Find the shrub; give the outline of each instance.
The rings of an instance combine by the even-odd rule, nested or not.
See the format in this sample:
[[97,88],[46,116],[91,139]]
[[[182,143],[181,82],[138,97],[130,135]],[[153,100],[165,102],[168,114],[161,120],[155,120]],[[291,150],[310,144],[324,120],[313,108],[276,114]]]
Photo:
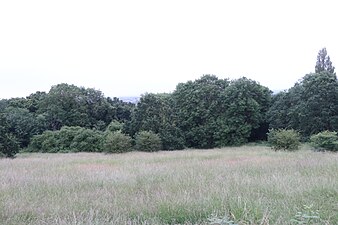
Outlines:
[[292,129],[289,130],[285,129],[281,129],[275,130],[273,129],[269,131],[268,136],[268,142],[273,149],[276,150],[286,150],[290,151],[299,149],[300,144],[300,134],[296,131]]
[[168,125],[161,129],[160,130],[159,134],[162,141],[163,146],[163,150],[180,150],[184,149],[185,140],[181,130],[178,128],[174,126],[170,126]]
[[131,151],[132,144],[132,140],[130,136],[124,134],[119,131],[115,131],[117,132],[108,132],[108,133],[105,138],[104,143],[104,151],[111,153],[120,153],[124,152]]
[[103,133],[99,131],[95,130],[88,129],[80,127],[69,127],[65,126],[58,131],[45,131],[40,135],[36,135],[32,138],[29,146],[27,151],[36,152],[47,152],[51,153],[56,152],[77,152],[81,151],[90,152],[96,152],[102,150],[102,143]]
[[123,123],[120,123],[120,122],[116,120],[112,120],[110,124],[108,125],[106,130],[112,132],[113,132],[117,131],[122,130],[123,126]]
[[60,151],[59,142],[60,144],[58,136],[59,135],[59,131],[50,131],[48,130],[39,135],[34,135],[31,139],[30,143],[27,150],[31,152],[45,152],[52,153]]
[[317,150],[323,151],[321,150],[334,151],[338,151],[338,139],[337,132],[323,131],[310,137],[310,142],[313,147]]
[[18,152],[20,148],[19,143],[17,139],[14,134],[10,132],[10,127],[6,118],[1,112],[0,115],[0,157],[8,157],[13,158]]
[[97,152],[102,151],[102,147],[103,133],[99,131],[84,128],[80,128],[75,134],[75,135],[69,147],[70,150],[71,148],[71,151],[80,152]]
[[6,157],[13,158],[19,150],[19,144],[15,136],[10,133],[6,133],[4,134],[0,134],[0,157]]
[[159,135],[156,134],[151,131],[140,131],[136,136],[136,141],[135,139],[136,145],[136,149],[140,151],[145,151],[149,152],[158,151],[162,148],[162,143],[160,138]]

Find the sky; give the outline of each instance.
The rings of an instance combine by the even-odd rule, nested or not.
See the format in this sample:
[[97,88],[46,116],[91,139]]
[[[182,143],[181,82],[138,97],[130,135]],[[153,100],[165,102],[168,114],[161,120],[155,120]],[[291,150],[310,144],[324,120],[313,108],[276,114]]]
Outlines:
[[200,78],[203,74],[213,74],[220,78],[236,79],[244,76],[254,80],[274,91],[287,89],[291,87],[305,75],[314,71],[318,51],[325,46],[334,66],[338,66],[338,7],[334,0],[323,0],[319,1],[305,0],[238,0],[234,1],[226,0],[124,0],[96,1],[80,0],[1,0],[0,5],[0,98],[25,97],[37,91],[49,91],[52,85],[66,83],[100,90],[108,97],[138,96],[145,93],[154,93],[173,92],[177,84]]

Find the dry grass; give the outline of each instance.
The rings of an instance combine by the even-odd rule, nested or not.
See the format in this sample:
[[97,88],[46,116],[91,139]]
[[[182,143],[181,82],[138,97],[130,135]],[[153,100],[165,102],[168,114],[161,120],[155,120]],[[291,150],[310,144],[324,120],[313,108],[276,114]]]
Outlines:
[[207,219],[211,214],[228,215],[238,224],[289,224],[290,220],[303,205],[310,205],[319,210],[322,224],[338,224],[338,154],[330,153],[319,153],[303,150],[296,152],[275,152],[265,147],[246,147],[209,150],[193,150],[151,153],[129,152],[131,153],[107,155],[96,153],[56,154],[21,154],[15,159],[0,159],[0,224],[123,224],[207,224]]

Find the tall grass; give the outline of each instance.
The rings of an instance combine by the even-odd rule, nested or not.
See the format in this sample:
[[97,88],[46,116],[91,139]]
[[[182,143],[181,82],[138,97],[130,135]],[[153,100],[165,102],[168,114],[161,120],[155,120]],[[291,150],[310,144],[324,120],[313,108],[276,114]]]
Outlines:
[[313,205],[314,210],[319,210],[322,224],[338,224],[338,155],[333,153],[322,153],[303,150],[296,152],[276,152],[264,147],[250,146],[238,148],[229,148],[210,150],[194,150],[167,152],[145,153],[136,152],[108,155],[96,153],[56,154],[21,154],[15,159],[0,159],[0,224],[113,224],[208,224],[207,219],[211,215],[227,216],[239,224],[289,224],[294,215],[305,205]]

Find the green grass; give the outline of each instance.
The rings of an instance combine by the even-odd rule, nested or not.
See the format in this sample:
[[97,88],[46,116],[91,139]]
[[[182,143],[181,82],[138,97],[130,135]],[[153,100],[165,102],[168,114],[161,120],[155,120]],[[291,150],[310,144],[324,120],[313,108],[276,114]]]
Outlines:
[[14,159],[0,159],[0,224],[30,224],[34,225],[53,224],[208,224],[208,219],[212,214],[220,217],[227,216],[238,224],[291,224],[290,220],[306,205],[312,205],[313,210],[319,210],[320,220],[319,224],[338,224],[338,154],[314,152],[305,149],[295,152],[275,152],[264,146],[248,146],[244,147],[209,150],[194,150],[148,153],[135,152],[108,155],[97,153],[43,154],[20,154]]

